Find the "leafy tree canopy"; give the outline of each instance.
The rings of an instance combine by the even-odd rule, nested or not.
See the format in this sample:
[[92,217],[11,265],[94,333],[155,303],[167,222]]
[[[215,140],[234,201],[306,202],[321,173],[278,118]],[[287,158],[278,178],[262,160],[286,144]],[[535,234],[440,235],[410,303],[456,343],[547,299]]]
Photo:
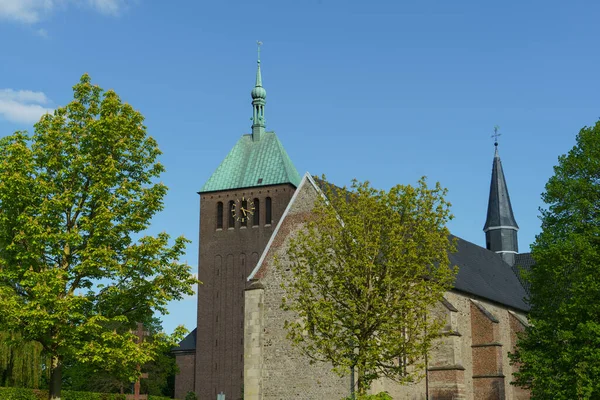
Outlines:
[[47,362],[47,357],[42,356],[42,349],[39,343],[32,341],[23,341],[21,337],[18,333],[9,333],[0,331],[0,386],[30,388],[37,389],[44,386],[47,380],[45,374],[43,374],[43,367]]
[[[167,302],[192,293],[193,278],[189,266],[178,261],[184,251],[186,239],[179,237],[172,242],[165,232],[152,237],[143,235],[153,216],[162,209],[167,187],[156,180],[165,168],[156,160],[161,153],[155,140],[147,135],[143,116],[130,105],[122,102],[114,91],[105,91],[91,83],[89,75],[84,75],[74,89],[74,98],[68,105],[42,117],[35,126],[34,135],[17,132],[0,140],[0,318],[4,329],[21,334],[24,340],[37,340],[51,359],[50,399],[60,399],[61,364],[65,358],[72,358],[121,372],[121,378],[133,379],[137,376],[136,365],[143,364],[155,357],[160,340],[135,345],[130,329],[157,311],[165,314]],[[180,330],[174,337],[161,336],[163,341],[173,342],[182,336]]]
[[521,337],[512,360],[520,365],[520,371],[516,375],[518,385],[531,389],[532,399],[600,399],[600,121],[595,126],[583,128],[577,136],[575,145],[567,154],[560,157],[542,197],[548,208],[541,210],[542,229],[531,248],[536,263],[527,275],[530,285],[530,326]]
[[452,286],[455,274],[449,263],[448,252],[453,249],[446,223],[451,217],[448,203],[444,198],[446,191],[439,184],[429,189],[423,177],[416,187],[398,185],[387,191],[373,189],[368,182],[353,182],[350,189],[341,189],[325,184],[326,196],[318,198],[311,220],[307,222],[304,229],[291,239],[288,254],[290,264],[279,260],[278,265],[291,268],[282,287],[286,290],[282,307],[299,315],[299,320],[285,322],[289,337],[303,352],[314,360],[330,362],[338,373],[346,375],[351,367],[358,371],[358,393],[364,395],[374,380],[385,376],[403,384],[422,378],[425,355],[440,332],[441,323],[430,315],[430,310]]
[[[74,359],[66,359],[63,366],[63,387],[67,390],[106,393],[130,393],[132,389],[132,383],[121,375],[118,371],[106,370],[103,365],[84,363]],[[167,342],[161,340],[158,344],[162,346],[153,360],[141,366],[141,371],[148,374],[147,378],[141,379],[141,393],[158,396],[172,397],[174,393],[174,379],[178,370],[174,356],[171,352],[172,346]],[[154,317],[144,322],[144,329],[148,334],[143,341],[153,341],[155,336],[163,331],[159,318]]]

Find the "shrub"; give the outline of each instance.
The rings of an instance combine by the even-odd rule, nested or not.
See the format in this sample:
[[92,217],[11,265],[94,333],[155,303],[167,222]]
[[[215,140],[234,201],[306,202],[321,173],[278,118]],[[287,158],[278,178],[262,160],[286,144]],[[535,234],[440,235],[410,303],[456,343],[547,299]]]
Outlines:
[[197,397],[195,393],[190,391],[186,393],[185,400],[197,400]]
[[[381,393],[374,394],[370,394],[361,396],[357,395],[355,396],[355,400],[393,400],[393,398],[386,392],[379,392]],[[345,398],[342,400],[351,400],[351,396]]]
[[[43,390],[20,388],[14,388],[0,387],[0,399],[5,400],[48,400],[48,390]],[[63,390],[61,392],[61,400],[125,400],[125,395],[118,394],[100,393]],[[149,395],[148,400],[170,400],[168,397],[156,396]]]

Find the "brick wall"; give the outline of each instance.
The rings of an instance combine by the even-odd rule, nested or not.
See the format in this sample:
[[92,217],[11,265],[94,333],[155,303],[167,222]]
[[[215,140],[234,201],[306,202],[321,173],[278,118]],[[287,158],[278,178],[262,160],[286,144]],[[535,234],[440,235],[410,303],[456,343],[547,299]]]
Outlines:
[[[196,354],[196,392],[201,400],[214,400],[217,394],[223,392],[228,400],[237,400],[242,398],[243,378],[243,357],[244,292],[247,277],[251,273],[294,192],[295,188],[288,184],[219,192],[205,193],[201,194],[200,211],[199,279],[204,283],[198,287],[198,314]],[[253,226],[252,220],[248,221],[247,226],[243,226],[240,221],[235,221],[233,226],[229,226],[229,217],[228,202],[243,198],[250,199],[258,199],[260,220],[258,226]],[[217,221],[217,205],[220,201],[224,204],[223,227],[219,228]],[[265,205],[267,196],[272,199],[272,219],[267,222]]]
[[196,357],[194,353],[190,353],[186,354],[176,354],[176,363],[180,373],[175,376],[175,399],[184,399],[186,394],[190,391],[194,392],[195,368],[195,359]]
[[[517,341],[517,334],[524,331],[527,323],[525,316],[511,312],[509,313],[510,335],[510,350],[513,351],[515,350]],[[511,386],[513,394],[513,398],[516,400],[530,400],[530,395],[529,391],[516,386]],[[518,368],[518,365],[513,366],[513,370],[514,369]]]
[[471,300],[471,316],[473,371],[473,388],[474,398],[479,400],[498,400],[505,399],[505,390],[503,370],[502,349],[499,321],[492,313],[479,302]]

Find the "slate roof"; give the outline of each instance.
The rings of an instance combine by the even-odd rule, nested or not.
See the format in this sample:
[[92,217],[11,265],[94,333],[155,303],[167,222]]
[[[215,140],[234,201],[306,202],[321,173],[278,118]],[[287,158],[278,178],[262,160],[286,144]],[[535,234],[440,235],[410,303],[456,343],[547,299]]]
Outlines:
[[521,269],[528,272],[532,269],[530,268],[536,263],[531,253],[522,253],[515,255],[515,263],[512,268],[514,272],[523,286],[528,295],[530,294],[530,286],[528,282],[524,281],[521,276]]
[[501,161],[496,147],[492,170],[492,174],[487,214],[486,221],[484,227],[484,231],[491,227],[511,227],[518,228],[513,212]]
[[[528,311],[529,307],[524,300],[527,294],[523,286],[509,265],[502,259],[501,255],[453,235],[449,236],[457,240],[456,247],[456,252],[449,254],[450,262],[459,268],[454,286],[456,290],[486,299],[523,311]],[[289,210],[297,199],[296,194],[300,192],[304,185],[312,184],[316,190],[321,190],[320,186],[325,185],[323,181],[313,179],[308,172],[294,195],[278,224],[257,265],[249,276],[250,280],[257,274],[265,257],[275,237],[279,232],[279,227],[283,224]],[[334,186],[334,189],[340,189]]]
[[274,132],[264,132],[258,141],[254,141],[251,134],[243,135],[201,189],[199,193],[286,183],[290,183],[297,187],[300,182],[301,178],[281,143]]
[[527,294],[523,286],[509,265],[505,263],[500,255],[463,239],[456,237],[457,241],[456,246],[457,251],[449,255],[450,262],[459,268],[455,283],[455,288],[460,291],[471,294],[524,311],[528,311],[529,307],[524,300]]
[[176,353],[183,352],[191,352],[195,351],[196,347],[196,340],[197,328],[196,328],[191,332],[179,343],[179,347],[172,348],[172,352]]

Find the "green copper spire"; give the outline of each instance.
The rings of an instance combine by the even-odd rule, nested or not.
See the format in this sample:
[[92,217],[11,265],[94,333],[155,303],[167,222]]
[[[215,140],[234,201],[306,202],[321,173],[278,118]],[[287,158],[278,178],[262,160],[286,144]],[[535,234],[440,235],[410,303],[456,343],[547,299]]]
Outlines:
[[263,43],[257,40],[258,50],[257,70],[255,86],[251,92],[253,109],[252,140],[255,141],[259,141],[264,133],[266,124],[264,116],[264,112],[266,101],[266,91],[262,86],[262,79],[260,65],[261,67],[260,54],[260,47]]
[[257,58],[257,62],[258,66],[257,69],[256,78],[255,87],[262,87],[262,80],[260,66],[260,47],[262,44],[262,42],[258,41],[257,42],[257,48],[258,46],[257,53],[258,53]]

